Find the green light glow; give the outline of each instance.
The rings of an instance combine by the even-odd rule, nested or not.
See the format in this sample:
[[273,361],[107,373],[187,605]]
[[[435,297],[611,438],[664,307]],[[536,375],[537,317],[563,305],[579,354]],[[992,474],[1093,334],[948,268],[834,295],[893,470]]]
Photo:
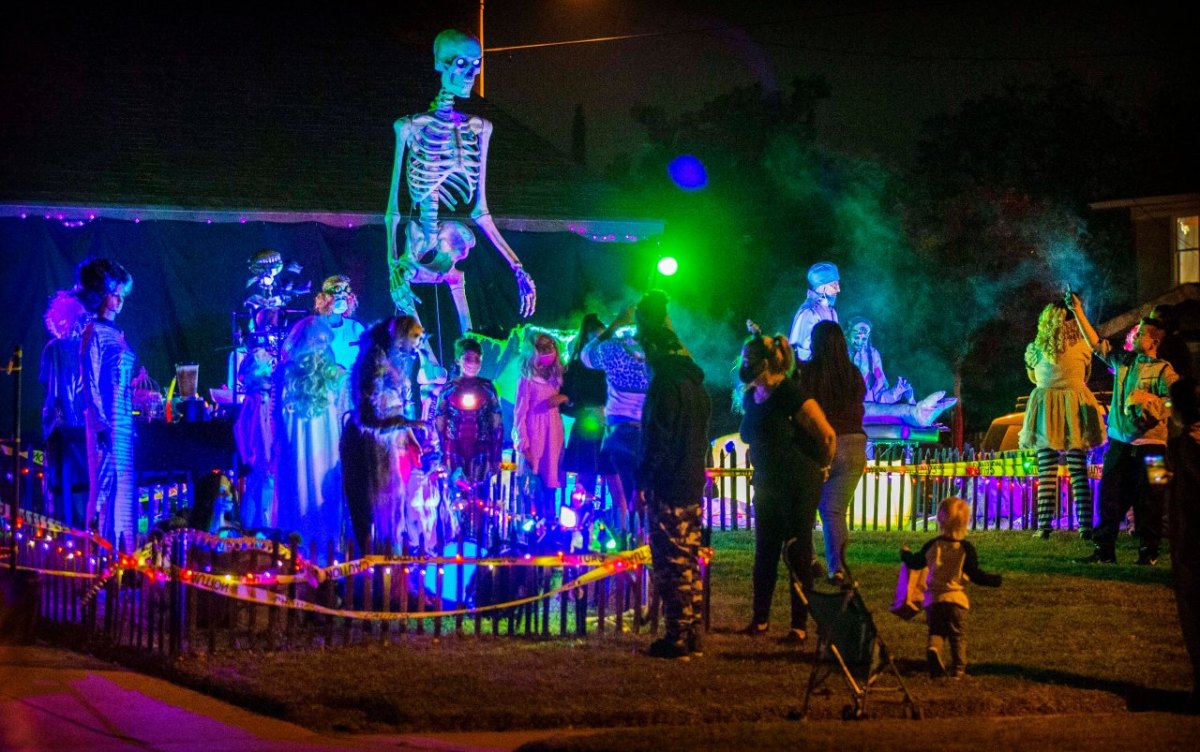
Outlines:
[[665,277],[673,276],[678,270],[678,261],[673,257],[667,256],[660,259],[657,265],[657,269],[660,274]]

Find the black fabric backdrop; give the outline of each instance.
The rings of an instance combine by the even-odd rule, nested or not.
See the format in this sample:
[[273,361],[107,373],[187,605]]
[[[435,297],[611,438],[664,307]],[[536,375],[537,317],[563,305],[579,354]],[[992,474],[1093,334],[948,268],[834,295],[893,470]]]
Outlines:
[[[243,224],[95,219],[75,228],[39,217],[0,219],[0,286],[10,311],[0,319],[1,364],[19,343],[24,352],[22,426],[26,442],[40,437],[40,406],[43,395],[37,380],[38,360],[48,337],[42,319],[47,301],[56,290],[73,286],[75,265],[89,256],[108,256],[128,267],[135,285],[117,322],[150,375],[165,388],[177,363],[198,362],[201,394],[225,383],[231,338],[231,312],[242,309],[250,276],[245,262],[257,249],[272,248],[304,267],[299,279],[311,281],[315,289],[328,274],[349,275],[361,303],[357,318],[366,325],[393,312],[388,290],[383,226],[337,228],[322,224],[249,222]],[[631,244],[594,243],[570,233],[504,233],[538,286],[538,307],[532,323],[565,329],[577,325],[585,304],[610,306],[600,314],[607,317],[644,285],[657,256],[654,241]],[[501,338],[520,321],[515,280],[502,258],[477,229],[478,244],[460,267],[466,272],[468,297],[476,330]],[[448,362],[457,333],[457,319],[447,287],[417,286],[422,319]],[[12,431],[12,377],[0,387],[0,436]],[[312,294],[294,300],[292,308],[311,308]]]

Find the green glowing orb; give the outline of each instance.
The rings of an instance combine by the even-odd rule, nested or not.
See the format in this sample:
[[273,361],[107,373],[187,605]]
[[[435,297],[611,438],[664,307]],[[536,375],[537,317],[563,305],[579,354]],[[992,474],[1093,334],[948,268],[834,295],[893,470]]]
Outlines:
[[667,256],[659,260],[657,266],[658,272],[663,276],[672,276],[678,271],[678,261],[673,257]]

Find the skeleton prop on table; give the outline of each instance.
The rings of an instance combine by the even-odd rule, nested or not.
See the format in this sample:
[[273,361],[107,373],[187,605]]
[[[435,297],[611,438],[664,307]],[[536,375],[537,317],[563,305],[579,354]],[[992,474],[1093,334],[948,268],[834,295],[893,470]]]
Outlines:
[[[811,266],[807,273],[808,288],[806,299],[795,314],[789,338],[801,367],[811,358],[811,333],[816,324],[823,320],[838,322],[838,315],[834,307],[840,290],[840,276],[838,268],[832,262],[820,262]],[[865,423],[886,422],[897,419],[901,422],[920,427],[929,427],[943,411],[956,404],[957,398],[945,398],[945,391],[935,391],[917,403],[895,402],[888,404],[868,399],[864,403]],[[911,389],[905,380],[904,386]]]
[[[488,120],[456,111],[453,100],[468,97],[481,65],[482,50],[477,38],[454,30],[444,30],[434,41],[435,68],[441,75],[442,87],[428,112],[400,118],[394,125],[397,141],[386,219],[390,291],[398,313],[416,315],[416,299],[410,285],[446,283],[450,287],[463,333],[471,329],[471,320],[464,287],[463,272],[456,267],[475,244],[474,234],[463,223],[438,219],[439,202],[453,210],[476,202],[470,216],[506,260],[516,277],[523,318],[533,314],[536,304],[536,288],[513,250],[501,235],[488,210],[485,190],[488,147],[493,125]],[[396,233],[401,219],[398,194],[401,175],[405,175],[411,206],[403,248],[397,247]]]
[[866,388],[865,401],[889,404],[902,401],[910,403],[916,402],[912,387],[904,376],[900,376],[895,387],[889,386],[889,380],[883,368],[881,354],[871,343],[872,322],[861,316],[851,317],[848,325],[849,331],[848,341],[851,360],[863,376]]

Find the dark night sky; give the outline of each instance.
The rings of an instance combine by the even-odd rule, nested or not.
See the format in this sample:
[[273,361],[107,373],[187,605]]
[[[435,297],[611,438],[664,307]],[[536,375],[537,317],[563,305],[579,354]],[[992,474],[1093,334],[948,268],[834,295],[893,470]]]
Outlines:
[[[996,89],[1015,76],[1044,77],[1064,68],[1107,86],[1119,101],[1137,104],[1168,85],[1195,98],[1194,38],[1200,17],[1194,4],[1160,0],[1140,2],[986,2],[982,0],[918,0],[762,2],[740,0],[490,0],[486,6],[485,47],[493,47],[614,35],[658,34],[630,40],[494,53],[486,57],[487,97],[567,151],[576,103],[585,107],[590,165],[599,171],[639,133],[629,114],[634,103],[653,103],[677,114],[738,85],[786,86],[796,76],[825,75],[833,91],[819,114],[820,135],[829,145],[901,161],[910,157],[920,122],[974,95]],[[23,23],[37,17],[45,45],[60,46],[63,61],[70,61],[79,47],[97,47],[114,56],[148,36],[170,31],[201,54],[250,60],[268,40],[317,34],[342,39],[351,55],[356,37],[369,34],[429,48],[437,31],[450,26],[477,31],[479,0],[411,0],[379,8],[351,2],[312,10],[294,4],[254,3],[234,14],[198,6],[146,10],[119,3],[67,15],[23,8],[7,18],[0,36],[29,34]],[[57,72],[44,71],[49,86]]]
[[[1179,2],[904,2],[825,2],[765,3],[724,0],[570,0],[488,3],[485,46],[489,47],[601,36],[722,28],[704,33],[677,33],[634,40],[495,53],[486,60],[487,95],[566,150],[575,103],[585,104],[591,165],[601,167],[637,132],[628,111],[635,102],[655,102],[675,114],[733,86],[760,82],[765,86],[786,85],[795,76],[824,75],[832,86],[832,97],[819,114],[820,135],[831,145],[900,160],[909,158],[920,121],[1018,76],[1043,78],[1063,68],[1109,88],[1117,100],[1137,105],[1166,85],[1195,95],[1194,41],[1198,13]],[[478,4],[463,2],[473,13]]]

